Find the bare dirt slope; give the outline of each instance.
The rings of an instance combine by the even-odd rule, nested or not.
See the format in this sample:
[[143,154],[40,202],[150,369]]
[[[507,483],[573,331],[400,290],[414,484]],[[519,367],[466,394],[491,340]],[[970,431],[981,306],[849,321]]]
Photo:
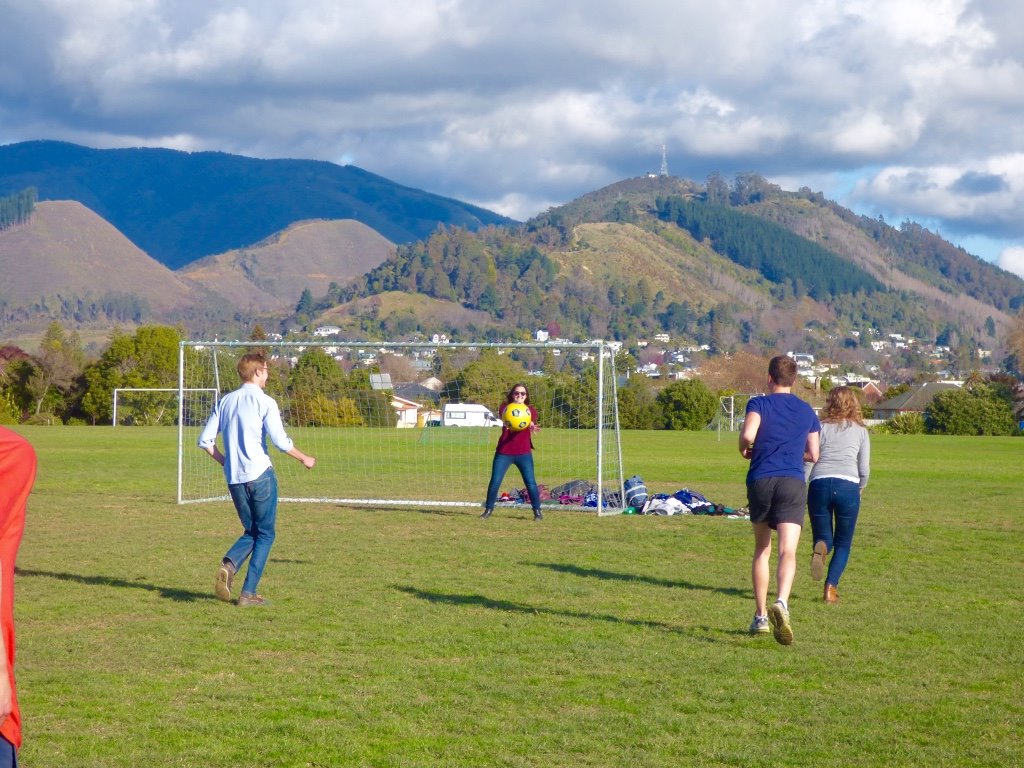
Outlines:
[[208,257],[183,267],[178,274],[204,286],[238,305],[261,311],[280,311],[294,308],[304,289],[308,288],[317,297],[325,295],[331,282],[343,285],[373,269],[393,254],[395,246],[374,230],[354,220],[316,220],[299,222],[253,246]]
[[147,255],[105,220],[78,202],[70,201],[39,202],[30,221],[0,233],[0,298],[9,308],[22,306],[59,296],[95,300],[113,294],[133,295],[145,300],[156,315],[171,314],[191,306],[196,300],[196,289],[172,271]]

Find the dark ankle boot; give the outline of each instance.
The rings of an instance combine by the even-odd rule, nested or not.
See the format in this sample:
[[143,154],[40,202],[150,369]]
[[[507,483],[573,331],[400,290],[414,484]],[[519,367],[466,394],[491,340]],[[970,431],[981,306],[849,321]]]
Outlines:
[[483,519],[485,519],[490,518],[493,512],[493,509],[485,509],[485,511],[479,516]]
[[534,513],[534,520],[537,521],[543,520],[543,516],[540,510],[535,508]]

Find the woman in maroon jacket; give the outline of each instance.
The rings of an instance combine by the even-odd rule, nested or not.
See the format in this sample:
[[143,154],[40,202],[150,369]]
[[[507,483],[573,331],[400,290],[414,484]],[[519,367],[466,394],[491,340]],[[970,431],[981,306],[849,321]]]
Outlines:
[[498,412],[503,415],[506,406],[513,403],[526,405],[530,410],[531,422],[529,428],[515,432],[505,425],[498,440],[485,502],[485,509],[481,517],[485,519],[492,515],[501,482],[510,466],[515,465],[520,471],[531,501],[535,522],[543,519],[540,508],[540,500],[534,472],[532,433],[539,429],[537,411],[530,405],[528,389],[525,384],[520,383],[513,385]]

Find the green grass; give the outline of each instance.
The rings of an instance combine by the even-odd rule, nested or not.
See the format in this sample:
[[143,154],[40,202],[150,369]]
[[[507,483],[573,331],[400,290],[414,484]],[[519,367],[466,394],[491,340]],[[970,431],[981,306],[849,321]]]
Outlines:
[[[745,521],[703,517],[651,518],[552,511],[537,525],[526,510],[499,510],[485,522],[474,511],[394,511],[282,504],[276,543],[260,590],[275,603],[267,609],[240,609],[212,598],[215,565],[239,531],[230,503],[174,505],[176,431],[168,429],[23,428],[41,457],[17,576],[18,678],[25,725],[22,763],[30,768],[81,766],[1001,766],[1021,764],[1024,552],[1024,439],[878,436],[873,440],[874,468],[839,606],[824,605],[808,571],[811,544],[805,536],[791,608],[796,639],[790,648],[744,634],[754,608],[748,579],[752,537]],[[660,491],[689,487],[731,507],[743,505],[743,463],[731,434],[625,433],[626,468]]]

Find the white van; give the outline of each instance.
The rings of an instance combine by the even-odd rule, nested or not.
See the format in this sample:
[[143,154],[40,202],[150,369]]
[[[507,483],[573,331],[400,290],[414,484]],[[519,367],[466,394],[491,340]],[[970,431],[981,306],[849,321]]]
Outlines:
[[501,427],[501,422],[485,405],[466,403],[446,403],[443,408],[442,421],[442,426],[473,427]]

